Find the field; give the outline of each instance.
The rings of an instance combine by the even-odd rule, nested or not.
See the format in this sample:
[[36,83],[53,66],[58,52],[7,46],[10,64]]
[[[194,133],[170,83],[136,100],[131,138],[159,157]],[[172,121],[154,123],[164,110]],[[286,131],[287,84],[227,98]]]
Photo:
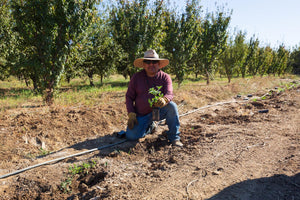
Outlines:
[[[125,105],[125,90],[107,91],[98,92],[95,88],[91,93],[82,95],[79,91],[74,90],[66,91],[75,95],[69,99],[78,97],[77,102],[67,103],[64,97],[58,97],[52,107],[42,105],[39,99],[29,98],[24,102],[20,101],[12,106],[9,99],[2,101],[0,119],[0,176],[2,176],[27,167],[100,147],[112,146],[78,156],[73,156],[0,179],[0,199],[38,199],[42,200],[57,199],[177,199],[207,199],[211,200],[238,199],[249,200],[300,199],[300,78],[259,77],[246,79],[237,79],[228,84],[224,81],[214,81],[209,87],[203,82],[189,82],[178,88],[174,85],[175,101],[179,107],[183,148],[173,148],[167,141],[163,132],[168,128],[161,122],[155,132],[136,142],[129,142],[117,137],[116,132],[126,128],[127,115]],[[8,89],[3,89],[2,94],[10,94]]]

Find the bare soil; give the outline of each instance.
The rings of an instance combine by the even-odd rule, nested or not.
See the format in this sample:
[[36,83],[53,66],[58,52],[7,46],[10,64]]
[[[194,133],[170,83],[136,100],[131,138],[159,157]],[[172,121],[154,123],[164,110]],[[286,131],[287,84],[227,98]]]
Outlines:
[[[263,200],[286,199],[293,200],[300,199],[300,87],[282,91],[276,91],[262,100],[256,97],[262,94],[255,94],[247,100],[245,96],[234,98],[221,102],[213,102],[208,106],[195,110],[180,102],[183,98],[178,94],[174,100],[179,106],[181,126],[181,136],[184,148],[173,147],[167,142],[164,132],[167,128],[163,122],[159,124],[155,132],[136,142],[126,142],[106,148],[37,167],[15,175],[0,179],[0,199],[38,199],[42,200],[57,199],[195,199],[226,199]],[[115,133],[125,128],[127,117],[124,102],[124,93],[108,93],[110,103],[104,104],[94,107],[81,106],[73,107],[55,106],[51,107],[28,105],[22,108],[6,110],[0,114],[0,176],[31,166],[48,161],[115,143],[125,140],[117,137]],[[88,163],[91,168],[72,175],[72,166],[83,166]],[[197,98],[203,98],[200,94]],[[185,115],[189,111],[194,111]]]

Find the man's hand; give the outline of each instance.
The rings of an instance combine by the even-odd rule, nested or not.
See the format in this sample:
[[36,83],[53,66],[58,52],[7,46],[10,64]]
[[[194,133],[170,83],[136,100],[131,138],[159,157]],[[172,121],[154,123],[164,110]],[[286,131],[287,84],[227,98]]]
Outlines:
[[127,124],[129,129],[133,129],[135,124],[138,124],[138,122],[136,117],[136,113],[130,112],[128,115],[128,120]]
[[169,103],[169,100],[165,97],[160,97],[157,101],[157,102],[152,105],[155,107],[157,107],[161,108],[165,106]]

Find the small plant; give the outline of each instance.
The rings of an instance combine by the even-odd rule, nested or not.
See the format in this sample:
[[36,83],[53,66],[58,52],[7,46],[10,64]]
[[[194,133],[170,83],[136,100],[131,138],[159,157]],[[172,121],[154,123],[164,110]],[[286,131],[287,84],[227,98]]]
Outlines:
[[51,152],[46,150],[42,148],[40,148],[40,155],[43,156],[49,155]]
[[74,165],[69,167],[69,171],[73,176],[77,174],[88,174],[90,169],[95,167],[96,166],[96,162],[92,160],[91,162],[87,163],[83,163],[80,165],[78,165],[74,164]]
[[67,179],[62,182],[61,181],[60,187],[61,185],[61,190],[65,193],[70,193],[71,191],[70,186],[72,182],[72,178],[67,178]]
[[152,99],[148,99],[148,101],[150,105],[151,108],[153,105],[154,104],[157,102],[160,97],[163,97],[163,93],[159,90],[163,87],[161,86],[156,86],[157,89],[154,88],[156,87],[153,87],[149,89],[149,93],[153,95],[154,97]]
[[87,163],[82,163],[81,165],[73,164],[73,166],[69,166],[68,172],[69,174],[67,178],[63,181],[61,182],[60,187],[61,185],[61,190],[65,193],[69,193],[71,192],[71,188],[70,187],[72,183],[73,178],[78,174],[81,175],[85,175],[89,173],[90,169],[95,167],[96,165],[96,161],[93,160]]
[[283,92],[286,90],[283,88],[278,88],[278,93]]

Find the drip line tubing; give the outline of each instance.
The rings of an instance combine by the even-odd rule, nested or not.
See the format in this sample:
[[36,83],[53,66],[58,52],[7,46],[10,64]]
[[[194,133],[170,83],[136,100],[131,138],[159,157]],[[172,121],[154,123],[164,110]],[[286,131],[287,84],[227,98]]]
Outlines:
[[26,171],[37,167],[51,163],[56,162],[69,158],[73,157],[78,156],[89,153],[99,150],[107,148],[123,143],[127,141],[127,139],[120,141],[115,143],[103,146],[88,150],[74,154],[63,157],[62,157],[55,159],[47,161],[42,163],[27,167],[5,175],[0,176],[0,179],[6,178],[10,176],[18,174]]

